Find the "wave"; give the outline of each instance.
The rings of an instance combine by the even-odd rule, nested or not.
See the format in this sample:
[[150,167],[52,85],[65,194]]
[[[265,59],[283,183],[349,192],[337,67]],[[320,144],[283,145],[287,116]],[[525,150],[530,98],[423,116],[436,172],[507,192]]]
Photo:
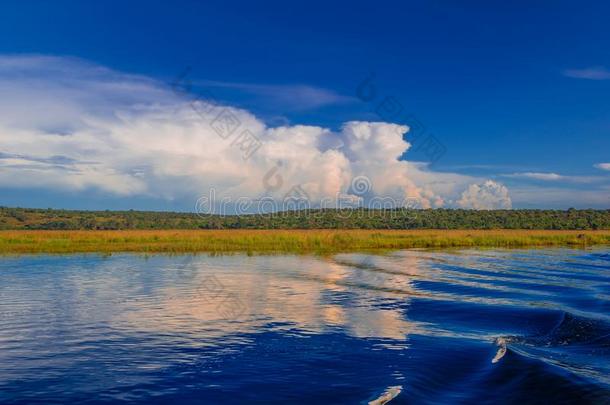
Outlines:
[[561,387],[572,394],[577,393],[583,398],[588,398],[592,404],[610,400],[609,392],[610,384],[610,324],[602,320],[577,316],[568,312],[561,312],[557,323],[547,331],[529,336],[505,336],[497,338],[494,343],[499,347],[490,362],[509,375],[516,369],[524,370],[526,365],[530,369],[528,375],[541,383],[545,381],[552,382],[554,387]]
[[558,323],[548,332],[536,335],[522,337],[512,336],[508,336],[500,339],[510,343],[516,343],[542,347],[562,346],[571,345],[610,345],[610,324],[601,320],[577,316],[566,311],[562,311]]

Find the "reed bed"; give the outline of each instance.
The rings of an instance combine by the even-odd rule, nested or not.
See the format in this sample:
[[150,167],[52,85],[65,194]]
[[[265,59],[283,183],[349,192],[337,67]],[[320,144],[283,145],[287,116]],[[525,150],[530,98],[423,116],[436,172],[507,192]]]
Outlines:
[[583,247],[602,244],[610,246],[610,231],[491,230],[123,230],[119,231],[0,231],[0,254],[61,253],[74,253],[97,252],[102,253],[125,252],[166,253],[211,252],[284,253],[326,253],[417,248],[562,246]]

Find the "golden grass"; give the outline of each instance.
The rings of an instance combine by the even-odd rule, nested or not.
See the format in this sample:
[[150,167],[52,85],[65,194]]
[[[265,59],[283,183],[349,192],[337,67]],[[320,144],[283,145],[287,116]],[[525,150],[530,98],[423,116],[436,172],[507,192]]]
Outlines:
[[121,252],[144,252],[175,253],[198,252],[237,252],[260,253],[282,252],[293,253],[324,253],[415,248],[472,247],[578,246],[587,246],[601,244],[610,244],[610,231],[483,230],[125,230],[121,231],[0,231],[0,254],[98,252],[102,253]]

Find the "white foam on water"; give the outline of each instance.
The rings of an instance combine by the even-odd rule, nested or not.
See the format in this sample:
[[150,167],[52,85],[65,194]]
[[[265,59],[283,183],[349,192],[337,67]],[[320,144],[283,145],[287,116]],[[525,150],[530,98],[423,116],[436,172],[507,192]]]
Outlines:
[[497,352],[493,359],[491,361],[492,363],[496,363],[501,359],[503,358],[507,351],[507,343],[505,338],[497,338],[496,343],[499,347]]
[[382,405],[387,403],[398,396],[402,391],[403,386],[391,386],[386,389],[381,396],[367,404],[371,405]]

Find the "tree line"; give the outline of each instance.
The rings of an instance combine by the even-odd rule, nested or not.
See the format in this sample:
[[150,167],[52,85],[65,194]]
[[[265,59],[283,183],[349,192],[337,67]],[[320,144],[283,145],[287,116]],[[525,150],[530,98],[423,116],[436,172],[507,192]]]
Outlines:
[[583,230],[610,229],[610,210],[577,209],[559,210],[533,210],[529,209],[501,210],[487,210],[483,211],[456,209],[394,209],[382,210],[360,209],[324,209],[293,211],[263,214],[239,215],[204,215],[192,213],[143,211],[88,211],[18,208],[0,207],[0,229],[7,230],[29,229],[34,230],[86,230],[201,229],[394,229],[526,229]]

